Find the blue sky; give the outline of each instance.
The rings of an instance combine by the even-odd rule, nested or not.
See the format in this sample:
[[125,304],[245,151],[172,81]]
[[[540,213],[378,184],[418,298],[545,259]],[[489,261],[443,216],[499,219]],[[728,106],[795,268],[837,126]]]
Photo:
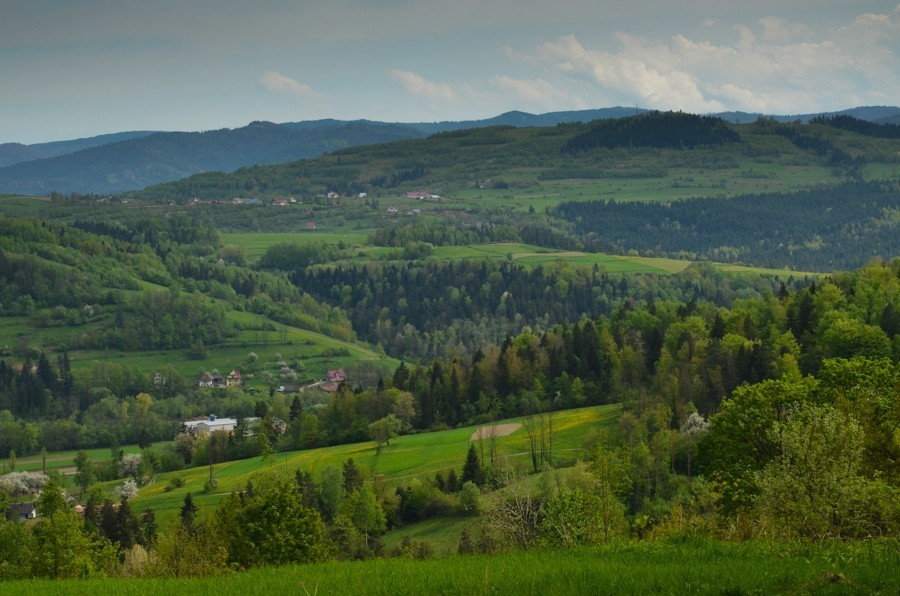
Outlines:
[[204,130],[242,126],[255,119],[282,122],[324,118],[423,121],[487,118],[515,108],[533,113],[623,105],[704,113],[725,110],[777,113],[809,113],[865,105],[896,105],[900,96],[900,6],[897,2],[817,0],[690,1],[660,0],[455,0],[315,0],[0,0],[0,142],[34,143],[129,130]]

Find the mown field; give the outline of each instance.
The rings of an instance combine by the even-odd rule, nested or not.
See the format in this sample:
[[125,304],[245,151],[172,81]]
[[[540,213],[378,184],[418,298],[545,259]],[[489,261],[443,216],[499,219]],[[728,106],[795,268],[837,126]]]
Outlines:
[[[455,260],[508,260],[530,267],[542,266],[548,264],[566,264],[591,267],[595,265],[610,273],[678,273],[690,266],[692,262],[685,260],[565,251],[518,243],[490,243],[477,245],[435,247],[432,259],[444,261]],[[360,233],[266,233],[222,233],[223,242],[244,248],[246,258],[250,262],[256,262],[270,246],[284,242],[336,244],[343,241],[351,250],[352,255],[346,262],[362,263],[374,260],[395,249],[366,245],[368,235]],[[782,275],[816,275],[812,273],[751,267],[716,262],[715,266],[725,271]]]
[[[55,471],[65,474],[74,472],[74,460],[77,450],[48,452],[46,459],[46,471]],[[20,457],[16,458],[16,471],[39,471],[43,469],[45,464],[43,457],[38,454]],[[108,460],[111,456],[111,448],[97,448],[84,450],[90,459],[97,461]],[[118,447],[125,453],[140,453],[141,449],[137,444]],[[10,458],[0,458],[0,474],[10,471]]]
[[[456,468],[458,474],[461,469],[476,426],[397,437],[377,454],[374,442],[369,442],[299,451],[279,453],[266,460],[261,457],[222,463],[214,466],[214,474],[218,484],[215,494],[204,494],[204,486],[210,474],[208,466],[158,475],[152,484],[145,486],[132,502],[136,510],[153,508],[162,524],[177,516],[186,494],[190,491],[201,510],[210,511],[225,493],[243,489],[255,474],[268,469],[291,476],[298,470],[309,470],[317,479],[326,466],[341,466],[350,457],[371,477],[377,475],[380,481],[394,487],[413,478],[432,479],[436,472]],[[553,439],[554,461],[557,465],[574,462],[577,458],[589,429],[600,429],[612,425],[620,409],[620,404],[561,411],[553,415]],[[511,434],[497,439],[498,456],[523,469],[531,467],[526,432],[521,427]],[[165,487],[173,476],[184,479],[184,486],[167,492]],[[517,418],[496,423],[517,423]],[[488,447],[484,445],[486,458]]]
[[896,570],[900,560],[900,549],[895,541],[878,541],[856,544],[799,545],[755,542],[727,543],[712,541],[691,541],[680,543],[614,543],[602,547],[565,550],[542,550],[491,555],[455,556],[420,561],[400,559],[302,565],[258,569],[224,576],[195,579],[128,579],[19,581],[0,586],[4,594],[39,595],[92,594],[140,595],[165,594],[219,595],[223,593],[362,594],[380,595],[415,594],[790,594],[897,594]]

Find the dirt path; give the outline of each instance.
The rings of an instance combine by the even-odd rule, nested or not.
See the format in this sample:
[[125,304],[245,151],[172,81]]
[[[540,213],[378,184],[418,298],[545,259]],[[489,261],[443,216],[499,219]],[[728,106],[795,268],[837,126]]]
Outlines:
[[485,439],[493,437],[501,437],[510,435],[521,427],[521,423],[507,423],[505,424],[478,427],[468,440],[472,441],[481,439]]

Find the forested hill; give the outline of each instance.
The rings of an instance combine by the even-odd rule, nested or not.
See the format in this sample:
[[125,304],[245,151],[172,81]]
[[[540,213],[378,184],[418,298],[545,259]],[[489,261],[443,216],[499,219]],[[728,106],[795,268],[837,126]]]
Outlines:
[[397,191],[429,189],[446,196],[476,188],[505,188],[521,192],[544,193],[544,182],[561,180],[658,179],[672,189],[712,172],[729,173],[712,183],[724,189],[737,178],[736,188],[770,188],[779,171],[790,172],[785,182],[793,187],[810,184],[807,180],[837,182],[843,177],[860,178],[868,163],[894,163],[898,159],[895,140],[861,135],[824,125],[788,124],[765,120],[735,126],[720,119],[676,113],[653,113],[606,121],[525,128],[502,126],[441,132],[427,138],[350,148],[311,159],[277,165],[243,168],[231,174],[204,174],[130,193],[132,197],[151,200],[228,199],[234,196],[281,196],[309,197],[333,191],[346,195],[364,192],[372,196],[396,196]]
[[[200,172],[230,172],[240,167],[288,162],[347,147],[418,137],[441,132],[502,126],[525,127],[550,127],[562,124],[626,118],[651,113],[646,109],[615,107],[597,109],[536,114],[512,111],[482,120],[405,123],[387,123],[363,120],[345,121],[330,119],[279,124],[254,122],[246,127],[203,132],[173,133],[142,131],[117,133],[82,139],[30,145],[15,143],[0,144],[0,193],[16,194],[81,193],[114,193],[179,179]],[[711,115],[710,120],[717,118],[733,123],[749,123],[762,117],[779,122],[808,122],[817,117],[844,116],[873,123],[896,122],[900,107],[861,107],[834,113],[813,115],[771,116],[733,112]]]
[[680,147],[693,148],[699,146],[711,146],[740,141],[740,135],[732,129],[722,119],[681,113],[665,113],[653,112],[629,118],[605,121],[596,124],[588,131],[573,138],[565,144],[562,151],[569,152],[583,151],[600,147],[611,149],[621,147]]
[[128,226],[84,221],[72,226],[31,219],[0,218],[0,317],[24,317],[32,327],[68,329],[56,336],[57,349],[93,349],[114,348],[122,351],[180,349],[219,343],[235,332],[225,321],[225,308],[238,308],[284,323],[350,340],[353,334],[342,311],[319,304],[280,275],[252,270],[235,263],[220,261],[217,253],[220,241],[214,228],[180,214],[165,218],[141,220]]
[[636,250],[642,253],[741,263],[774,268],[790,266],[802,270],[819,271],[850,270],[861,266],[874,257],[892,258],[900,253],[900,186],[896,183],[854,183],[784,194],[774,193],[747,195],[730,199],[706,199],[701,202],[681,200],[668,204],[636,203],[619,203],[612,201],[566,202],[556,209],[556,215],[573,222],[577,231],[609,243],[623,251]]
[[23,162],[50,158],[99,146],[151,135],[154,131],[131,131],[126,132],[107,134],[92,137],[62,141],[55,141],[28,145],[20,143],[0,143],[0,167],[4,167],[18,163]]
[[159,133],[95,147],[56,157],[20,163],[0,169],[0,191],[17,194],[48,194],[53,191],[88,193],[113,193],[135,189],[208,171],[233,171],[241,167],[256,164],[274,164],[315,156],[326,152],[361,144],[379,143],[424,136],[409,126],[359,122],[324,123],[320,126],[298,127],[261,122],[255,122],[243,128],[191,133],[181,132]]

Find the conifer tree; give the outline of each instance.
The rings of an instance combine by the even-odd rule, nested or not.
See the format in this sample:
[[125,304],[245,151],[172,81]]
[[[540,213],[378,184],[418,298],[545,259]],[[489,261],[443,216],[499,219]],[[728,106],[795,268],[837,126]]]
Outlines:
[[474,444],[470,444],[469,450],[464,464],[461,479],[460,479],[463,484],[468,481],[474,482],[477,485],[482,485],[484,481],[484,476],[481,463],[476,452]]
[[181,522],[183,527],[189,530],[193,529],[193,526],[197,508],[193,501],[191,493],[187,493],[185,497],[183,505],[180,511]]

